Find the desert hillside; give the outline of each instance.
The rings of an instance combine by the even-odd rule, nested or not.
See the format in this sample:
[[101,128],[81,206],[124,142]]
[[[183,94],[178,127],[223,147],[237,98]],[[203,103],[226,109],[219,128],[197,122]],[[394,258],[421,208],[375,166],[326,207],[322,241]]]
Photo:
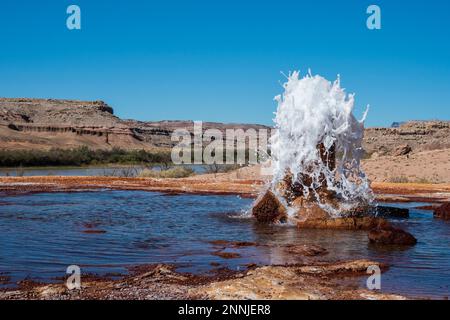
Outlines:
[[[62,148],[70,148],[85,145],[91,148],[100,148],[107,149],[115,147],[127,149],[141,149],[170,148],[175,144],[171,140],[171,134],[175,129],[184,128],[191,132],[193,131],[193,121],[168,121],[148,122],[132,120],[124,120],[115,116],[112,108],[102,101],[85,101],[42,99],[10,98],[0,98],[0,142],[3,149],[49,149],[53,147]],[[231,124],[203,122],[203,130],[211,128],[219,129],[223,131],[227,129],[270,128],[266,126],[246,124]]]
[[[445,149],[426,151],[420,151],[406,155],[390,156],[392,155],[380,156],[362,160],[362,166],[364,171],[372,182],[405,183],[417,183],[421,184],[442,183],[450,183],[450,148]],[[225,173],[211,174],[211,179],[218,181],[228,181],[236,179],[251,180],[270,180],[272,177],[267,170],[261,171],[261,165],[256,165],[241,168],[233,172]],[[205,176],[197,177],[193,176],[192,179],[205,179]]]
[[[79,101],[69,100],[1,98],[0,103],[0,145],[4,150],[31,149],[70,148],[84,145],[94,149],[109,149],[115,147],[127,149],[166,149],[172,147],[171,134],[175,129],[182,128],[193,131],[193,121],[169,121],[149,122],[133,120],[124,120],[114,115],[113,108],[101,101]],[[366,128],[363,144],[366,154],[363,165],[369,176],[373,181],[396,182],[450,182],[450,121],[410,121],[391,128]],[[271,129],[267,126],[248,124],[229,124],[205,122],[202,130],[213,128],[223,130],[240,128]]]
[[369,155],[377,156],[378,155],[398,155],[405,152],[407,148],[414,152],[445,149],[450,148],[450,121],[410,121],[400,125],[395,128],[366,128],[364,134],[364,148]]

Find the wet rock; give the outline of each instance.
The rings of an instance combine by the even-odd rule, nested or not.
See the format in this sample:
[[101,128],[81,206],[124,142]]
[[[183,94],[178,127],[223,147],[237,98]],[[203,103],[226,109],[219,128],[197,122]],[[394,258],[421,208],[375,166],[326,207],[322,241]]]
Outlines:
[[292,207],[297,209],[297,211],[295,215],[297,219],[301,220],[314,219],[327,219],[329,218],[329,214],[316,203],[306,201],[301,197],[299,197],[292,203]]
[[[209,299],[224,300],[272,299],[288,300],[310,300],[325,299],[326,297],[317,292],[317,288],[304,287],[305,282],[303,278],[298,275],[293,268],[264,266],[248,271],[244,277],[217,282],[191,289],[191,294],[196,295],[205,296]],[[302,288],[299,283],[303,285]]]
[[88,234],[103,234],[107,232],[104,230],[88,229],[87,230],[83,230],[83,233]]
[[370,230],[376,228],[381,227],[388,224],[384,219],[380,218],[367,216],[368,217],[355,217],[333,218],[315,218],[297,222],[297,227],[301,229],[330,229],[353,230]]
[[358,260],[339,262],[324,265],[310,266],[302,266],[297,269],[297,272],[303,274],[316,274],[326,275],[331,274],[335,275],[339,274],[342,275],[346,275],[350,274],[357,275],[366,274],[368,267],[376,265],[380,268],[381,271],[384,271],[388,269],[388,265],[365,259]]
[[86,222],[82,224],[84,228],[89,229],[94,229],[98,227],[99,225],[99,223],[93,222]]
[[287,221],[287,211],[285,207],[271,191],[267,191],[263,196],[256,200],[256,204],[253,206],[252,211],[253,216],[257,219],[258,222],[268,223],[283,222]]
[[433,211],[438,208],[436,207],[438,206],[432,205],[425,205],[421,206],[418,206],[413,209],[415,209],[422,210]]
[[145,279],[150,279],[154,280],[161,279],[167,279],[178,280],[183,281],[181,280],[186,280],[186,277],[180,274],[179,274],[174,271],[174,266],[170,265],[158,264],[156,265],[138,266],[137,268],[133,268],[136,274],[133,278],[134,280],[141,281]]
[[209,243],[215,246],[222,247],[230,247],[237,248],[253,246],[257,246],[258,244],[254,242],[244,241],[237,241],[219,240],[212,240],[214,241],[209,241]]
[[438,207],[434,210],[434,217],[447,220],[450,219],[450,203],[448,202],[447,202]]
[[409,209],[405,208],[401,208],[386,206],[379,206],[377,207],[372,207],[369,209],[369,213],[380,217],[391,218],[409,218]]
[[212,253],[212,255],[214,255],[220,257],[224,259],[230,259],[237,258],[241,257],[241,255],[237,253],[233,252],[229,252],[221,251],[220,250]]
[[375,244],[390,245],[414,245],[418,242],[415,237],[409,233],[399,228],[396,228],[390,225],[384,225],[373,229],[369,232],[368,237],[370,242]]
[[328,253],[326,249],[319,246],[313,245],[289,245],[284,247],[284,249],[287,253],[292,254],[306,256],[313,256],[324,255]]
[[343,275],[348,276],[366,275],[368,266],[379,265],[382,271],[386,268],[374,261],[364,260],[351,261],[307,266],[270,266],[258,267],[247,272],[244,276],[222,281],[217,281],[191,289],[189,293],[211,299],[221,300],[226,299],[248,300],[249,299],[292,300],[296,299],[307,300],[340,299],[402,299],[402,296],[386,295],[361,289],[348,289],[339,285],[338,279]]
[[394,156],[401,156],[409,154],[412,150],[411,146],[407,145],[409,144],[405,144],[397,147],[394,152]]
[[9,284],[11,279],[9,276],[3,276],[0,272],[0,285]]

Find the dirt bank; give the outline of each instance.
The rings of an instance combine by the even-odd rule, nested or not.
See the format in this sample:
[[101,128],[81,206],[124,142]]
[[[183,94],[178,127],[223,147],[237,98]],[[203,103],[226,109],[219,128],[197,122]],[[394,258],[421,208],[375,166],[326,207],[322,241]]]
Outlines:
[[[265,186],[265,182],[262,178],[252,179],[244,175],[240,178],[236,178],[236,172],[224,174],[215,174],[201,175],[189,178],[175,179],[131,178],[105,177],[62,177],[58,176],[38,177],[0,177],[0,191],[15,193],[16,192],[39,192],[78,191],[96,189],[132,190],[155,191],[171,193],[214,194],[234,194],[246,197],[256,197]],[[374,182],[372,187],[379,201],[388,201],[403,202],[412,201],[435,202],[450,202],[450,183],[440,184],[408,183],[396,183]]]
[[117,190],[132,190],[155,191],[174,193],[213,194],[236,194],[246,196],[256,196],[262,185],[262,181],[240,180],[222,182],[207,178],[201,179],[164,179],[142,178],[93,177],[69,177],[54,176],[50,177],[0,177],[0,190],[12,192],[46,192],[69,191],[75,191],[106,188]]

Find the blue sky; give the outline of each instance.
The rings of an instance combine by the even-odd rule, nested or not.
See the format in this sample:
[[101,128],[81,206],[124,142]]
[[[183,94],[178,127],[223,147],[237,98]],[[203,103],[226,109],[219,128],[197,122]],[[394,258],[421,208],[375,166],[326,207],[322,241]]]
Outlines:
[[[300,70],[305,72],[309,69],[332,80],[340,73],[346,91],[356,93],[356,114],[359,118],[368,103],[371,107],[366,124],[370,126],[390,125],[394,121],[413,119],[450,119],[450,2],[442,0],[412,1],[349,0],[335,1],[246,1],[242,0],[212,1],[175,0],[169,1],[124,1],[66,0],[44,1],[2,0],[0,4],[0,97],[35,97],[92,100],[104,100],[112,106],[118,116],[143,120],[184,119],[271,124],[276,105],[272,98],[283,90],[278,82],[285,80],[279,71]],[[71,4],[80,5],[82,13],[82,31],[69,31],[66,27],[66,8]],[[382,30],[366,29],[366,8],[371,4],[379,4],[382,14]]]

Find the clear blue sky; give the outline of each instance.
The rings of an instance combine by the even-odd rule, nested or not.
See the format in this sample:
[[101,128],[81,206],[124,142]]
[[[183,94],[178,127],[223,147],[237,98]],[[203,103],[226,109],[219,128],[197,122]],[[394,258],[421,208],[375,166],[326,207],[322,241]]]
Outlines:
[[[367,104],[371,105],[367,126],[389,125],[394,121],[413,119],[450,119],[450,1],[441,0],[413,1],[348,0],[336,1],[266,1],[222,0],[123,1],[67,0],[43,1],[2,0],[0,4],[0,97],[32,97],[106,100],[120,117],[144,120],[180,119],[271,124],[276,105],[272,98],[282,90],[279,81],[285,81],[280,72],[299,69],[305,72],[309,69],[330,79],[341,73],[343,87],[356,94],[356,114],[358,118]],[[66,7],[71,4],[80,5],[82,12],[82,31],[69,31],[66,27]],[[377,3],[382,9],[382,30],[369,31],[366,27],[366,7]]]

